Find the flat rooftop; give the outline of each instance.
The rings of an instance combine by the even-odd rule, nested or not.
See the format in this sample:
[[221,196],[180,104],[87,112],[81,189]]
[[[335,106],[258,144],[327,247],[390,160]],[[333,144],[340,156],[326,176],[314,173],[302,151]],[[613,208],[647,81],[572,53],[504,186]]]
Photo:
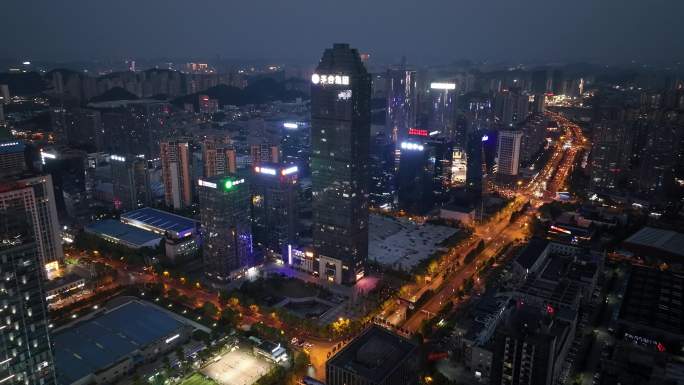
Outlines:
[[438,244],[457,233],[457,228],[429,224],[419,225],[406,219],[397,219],[379,215],[371,214],[369,232],[369,258],[379,263],[399,270],[410,271],[422,261],[442,247]]
[[417,347],[411,342],[377,325],[373,325],[362,334],[351,342],[328,361],[326,364],[352,372],[374,383],[380,383],[391,374],[408,358],[412,355]]
[[543,252],[546,248],[549,242],[547,240],[539,238],[532,238],[528,244],[518,256],[515,261],[523,268],[528,269],[532,267],[539,258]]
[[55,364],[59,384],[65,385],[70,384],[100,369],[105,368],[127,357],[137,350],[141,349],[153,342],[177,332],[184,327],[183,323],[173,318],[169,314],[154,306],[140,301],[131,301],[73,326],[53,334]]
[[171,213],[151,208],[142,208],[121,214],[121,220],[124,221],[136,222],[165,231],[174,232],[180,234],[195,231],[198,222],[192,219],[181,216]]
[[129,225],[125,224],[113,219],[105,219],[86,226],[86,230],[89,232],[110,237],[131,245],[138,247],[143,247],[148,246],[152,243],[157,243],[161,241],[161,236],[152,232],[148,231]]
[[650,227],[644,227],[628,238],[623,242],[630,244],[654,248],[676,256],[684,256],[684,234],[674,231],[661,229]]

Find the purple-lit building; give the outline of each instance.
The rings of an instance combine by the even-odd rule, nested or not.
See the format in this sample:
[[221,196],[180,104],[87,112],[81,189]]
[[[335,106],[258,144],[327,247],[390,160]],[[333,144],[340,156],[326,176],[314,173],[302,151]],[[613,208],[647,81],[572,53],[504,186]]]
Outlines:
[[230,175],[198,180],[198,191],[200,202],[201,221],[203,240],[202,244],[204,270],[207,277],[214,281],[223,282],[240,277],[251,267],[255,266],[252,239],[249,184],[243,176]]
[[387,133],[391,135],[395,142],[400,142],[407,138],[409,128],[415,127],[416,123],[417,94],[416,91],[416,71],[405,69],[403,66],[399,68],[392,68],[388,69],[386,78],[387,88],[387,106],[386,121]]

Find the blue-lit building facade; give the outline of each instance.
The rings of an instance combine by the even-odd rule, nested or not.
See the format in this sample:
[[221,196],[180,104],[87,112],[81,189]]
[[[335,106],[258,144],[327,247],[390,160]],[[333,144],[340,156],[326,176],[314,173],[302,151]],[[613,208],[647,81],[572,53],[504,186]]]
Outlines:
[[251,217],[250,208],[251,207],[249,185],[244,176],[231,175],[198,180],[198,191],[200,202],[201,223],[203,231],[203,264],[205,273],[209,279],[220,282],[239,277],[250,267],[255,265],[252,243]]
[[371,79],[360,58],[358,51],[345,44],[336,44],[330,49],[326,49],[312,78],[311,93],[311,139],[312,147],[311,164],[313,211],[313,241],[319,265],[318,274],[332,282],[354,283],[364,275],[364,264],[368,255],[368,219],[370,114]]

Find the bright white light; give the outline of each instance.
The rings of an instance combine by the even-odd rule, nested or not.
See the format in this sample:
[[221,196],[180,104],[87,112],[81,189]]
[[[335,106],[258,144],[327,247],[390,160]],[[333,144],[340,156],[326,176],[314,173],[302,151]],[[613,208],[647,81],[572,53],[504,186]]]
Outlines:
[[110,159],[116,161],[125,162],[126,160],[126,158],[122,156],[116,155],[112,155],[111,154]]
[[206,181],[200,179],[199,181],[198,179],[198,184],[201,186],[212,188],[216,189],[218,184]]
[[19,142],[15,141],[13,142],[0,143],[0,147],[5,147],[14,146],[19,144]]
[[278,174],[277,173],[275,169],[271,168],[263,167],[257,167],[259,166],[255,167],[255,172],[263,174],[274,175]]
[[431,83],[430,87],[431,89],[444,90],[453,90],[457,87],[455,83],[445,83],[433,82],[435,83]]
[[338,93],[338,100],[346,100],[351,99],[352,95],[352,91],[350,90],[345,90]]
[[41,152],[41,156],[45,158],[54,159],[55,159],[58,157],[54,154],[43,152]]
[[283,127],[289,129],[297,129],[299,127],[297,123],[288,122],[284,122],[286,123],[283,123]]
[[165,342],[168,344],[173,341],[179,338],[180,336],[180,334],[177,334],[173,336],[166,339]]
[[284,169],[281,171],[282,175],[288,175],[294,173],[295,173],[298,171],[298,167],[297,166],[294,166]]
[[418,151],[422,151],[424,150],[424,146],[420,144],[408,142],[402,142],[401,144],[401,148],[407,150]]
[[484,142],[489,140],[489,139],[488,135],[483,135],[481,141]]
[[350,81],[350,77],[345,75],[341,75],[313,74],[311,80],[313,84],[330,85],[349,85]]
[[438,134],[441,132],[439,131],[431,131],[430,133],[429,131],[429,136],[433,136]]
[[25,61],[21,64],[26,65],[31,65],[31,62],[29,61]]

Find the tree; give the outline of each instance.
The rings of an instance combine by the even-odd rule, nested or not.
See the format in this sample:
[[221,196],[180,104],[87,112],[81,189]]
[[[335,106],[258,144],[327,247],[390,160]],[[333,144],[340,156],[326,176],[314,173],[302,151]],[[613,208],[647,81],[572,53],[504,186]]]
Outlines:
[[218,315],[218,308],[211,302],[208,301],[203,304],[202,308],[203,314],[210,318],[216,318]]

